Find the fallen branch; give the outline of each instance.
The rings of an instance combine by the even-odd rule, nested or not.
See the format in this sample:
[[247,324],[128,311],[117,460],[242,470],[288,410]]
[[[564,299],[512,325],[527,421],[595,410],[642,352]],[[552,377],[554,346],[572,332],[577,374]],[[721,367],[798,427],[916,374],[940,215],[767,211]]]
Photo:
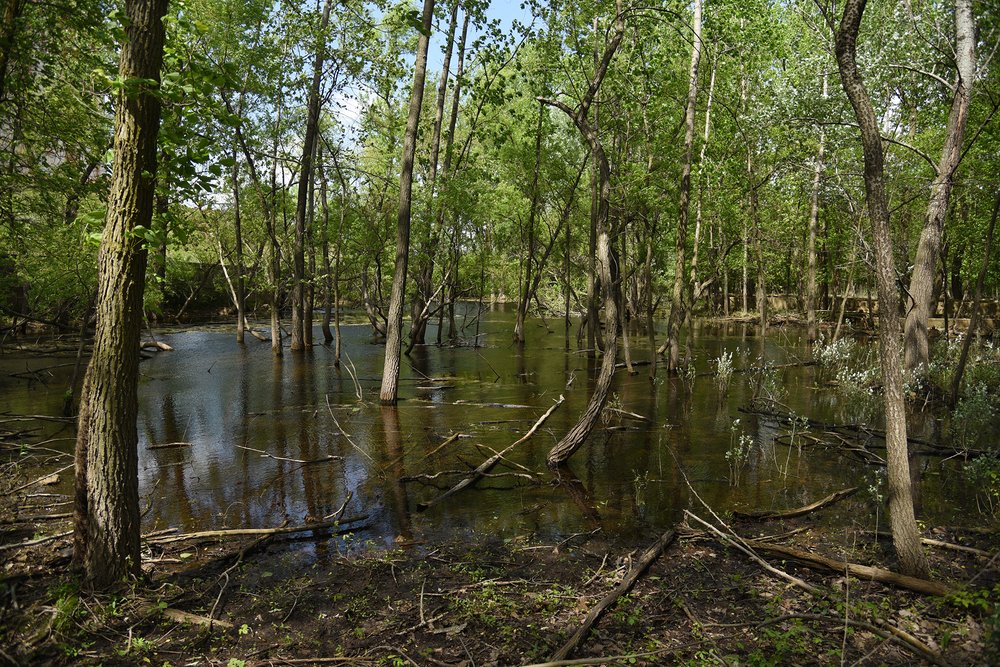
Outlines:
[[852,495],[857,492],[858,486],[837,491],[820,500],[795,509],[783,511],[733,512],[733,518],[748,520],[762,521],[793,518],[801,516],[831,505]]
[[163,615],[167,618],[178,623],[184,623],[203,626],[211,629],[215,627],[228,630],[234,627],[232,623],[225,621],[195,614],[172,608],[167,608],[163,610]]
[[66,537],[72,535],[74,531],[70,530],[57,534],[23,542],[14,544],[0,545],[0,551],[11,550],[40,544]]
[[[74,467],[74,464],[70,464],[52,473],[48,473],[30,482],[17,487],[5,493],[9,495],[37,484],[50,485],[58,482],[58,475],[67,470]],[[46,481],[51,480],[55,477],[55,481]]]
[[[932,547],[969,554],[988,559],[994,556],[990,552],[972,547],[934,539],[930,538],[921,538],[921,543]],[[879,532],[874,534],[880,538],[884,538],[891,539],[891,534],[886,532]]]
[[[353,523],[363,520],[368,517],[362,515],[338,521],[326,521],[289,527],[230,529],[204,531],[149,538],[148,542],[158,544],[164,544],[182,541],[205,539],[212,539],[243,536],[254,536],[287,534],[332,528],[339,528],[342,523]],[[350,532],[358,528],[345,528],[338,530],[338,534],[342,532]]]
[[553,663],[564,660],[581,644],[592,627],[605,611],[632,588],[636,582],[650,566],[676,538],[676,530],[672,529],[666,532],[650,547],[645,551],[622,582],[591,609],[580,626],[563,646],[552,655],[549,662]]
[[304,460],[292,458],[276,456],[269,453],[263,450],[239,445],[236,445],[237,448],[258,453],[262,457],[270,458],[276,460],[304,464],[308,464],[332,461],[341,459],[342,457],[331,455],[327,455],[318,459]]
[[[605,406],[605,410],[646,423],[650,423],[651,421],[648,417],[632,412],[617,408]],[[639,362],[633,362],[633,366],[639,365]]]
[[156,450],[174,448],[189,447],[193,444],[189,442],[171,442],[169,443],[165,443],[147,446],[147,450]]
[[830,571],[839,574],[848,573],[860,579],[870,580],[927,595],[945,596],[952,591],[949,587],[941,583],[901,574],[875,567],[840,561],[792,547],[745,539],[744,543],[754,550],[790,558],[812,569]]
[[559,399],[540,417],[526,434],[515,442],[500,452],[489,458],[469,474],[469,476],[459,482],[447,491],[426,503],[417,504],[418,510],[423,511],[469,486],[477,481],[508,453],[516,447],[531,438],[534,434],[547,419],[564,401],[564,397],[560,395]]

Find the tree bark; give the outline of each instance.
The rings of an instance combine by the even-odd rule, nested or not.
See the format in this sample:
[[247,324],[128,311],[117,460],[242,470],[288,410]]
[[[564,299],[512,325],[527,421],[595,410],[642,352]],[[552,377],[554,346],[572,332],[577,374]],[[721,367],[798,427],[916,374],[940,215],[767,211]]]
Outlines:
[[1000,210],[1000,192],[998,192],[995,201],[986,237],[983,263],[975,287],[969,324],[963,342],[959,360],[955,373],[951,389],[950,402],[953,407],[957,404],[959,394],[972,340],[975,336],[979,317],[980,301],[983,291],[986,277],[990,264],[993,239],[997,217]]
[[596,232],[596,265],[604,291],[605,328],[604,355],[595,388],[587,407],[577,423],[549,452],[546,463],[553,468],[564,462],[581,446],[592,430],[605,403],[614,375],[617,349],[618,323],[617,301],[614,288],[618,279],[618,266],[612,260],[611,237],[609,226],[610,180],[610,165],[596,129],[587,122],[587,114],[598,92],[613,58],[624,36],[625,22],[621,0],[616,1],[615,31],[606,48],[583,98],[575,110],[560,101],[540,98],[542,102],[558,108],[568,115],[588,142],[598,164],[599,197]]
[[890,521],[894,544],[903,572],[910,575],[926,577],[929,571],[927,560],[921,548],[919,529],[915,520],[909,468],[899,329],[900,325],[896,307],[898,299],[887,195],[885,189],[884,160],[877,118],[859,72],[856,61],[856,40],[867,0],[847,0],[836,40],[836,54],[843,87],[852,105],[860,128],[864,157],[864,176],[869,216],[872,225],[878,295],[880,360],[885,410],[888,490]]
[[908,291],[911,300],[905,322],[905,368],[910,371],[926,368],[929,361],[928,327],[935,308],[934,287],[936,269],[941,249],[943,229],[955,172],[961,159],[963,140],[968,117],[976,66],[975,53],[975,25],[972,14],[972,0],[955,0],[956,57],[958,76],[939,163],[936,168],[936,176],[931,185],[931,193]]
[[[817,249],[819,198],[820,186],[823,169],[825,142],[825,130],[820,129],[819,143],[813,177],[809,218],[807,258],[808,265],[807,288],[807,335],[810,342],[817,340],[818,334],[816,315],[817,291]],[[822,87],[822,97],[826,99],[828,90],[827,77],[824,72]]]
[[694,0],[693,35],[689,74],[689,82],[685,118],[685,130],[679,198],[679,213],[675,244],[675,256],[674,277],[670,312],[668,318],[668,371],[677,371],[680,366],[680,330],[683,318],[682,311],[682,302],[686,256],[687,227],[690,201],[692,153],[695,128],[695,116],[698,88],[698,72],[701,52],[702,4],[701,0]]
[[431,193],[426,214],[427,226],[427,236],[417,247],[416,260],[418,264],[415,289],[412,299],[410,339],[407,349],[407,355],[415,345],[426,343],[426,326],[433,310],[427,307],[427,301],[434,292],[433,283],[437,252],[440,244],[441,224],[433,215],[434,204],[443,121],[452,52],[457,24],[459,0],[453,0],[452,4],[440,79],[438,84],[433,128],[432,132],[428,184]]
[[526,256],[522,292],[519,296],[513,335],[513,343],[524,346],[524,324],[531,297],[531,285],[533,273],[533,263],[535,251],[535,230],[539,196],[539,180],[541,161],[542,133],[545,110],[544,104],[539,103],[534,155],[535,158],[530,197],[530,207],[527,232],[527,252]]
[[316,153],[321,102],[320,91],[326,52],[326,31],[329,23],[332,1],[325,0],[317,36],[313,70],[307,105],[307,117],[297,192],[293,262],[291,337],[290,350],[299,351],[311,346],[311,340],[307,341],[305,327],[312,328],[312,321],[305,322],[307,292],[306,287],[305,254],[310,196],[313,178],[313,159]]
[[413,165],[416,145],[416,139],[423,97],[429,39],[433,16],[434,0],[424,0],[421,31],[418,41],[413,84],[406,128],[404,135],[400,187],[395,266],[386,327],[386,344],[380,400],[383,405],[394,405],[397,401],[400,357],[402,338],[402,317],[404,304],[408,261],[411,214]]
[[118,94],[115,121],[114,157],[107,215],[98,263],[97,321],[93,353],[84,386],[76,452],[77,495],[74,558],[83,568],[86,581],[100,589],[141,572],[137,436],[139,338],[143,319],[143,297],[147,252],[142,240],[134,231],[138,226],[148,227],[152,219],[156,168],[156,142],[159,129],[161,104],[158,90],[164,43],[163,19],[167,9],[167,0],[127,0],[125,36],[120,55],[119,76],[128,83],[143,80],[154,82],[125,86]]

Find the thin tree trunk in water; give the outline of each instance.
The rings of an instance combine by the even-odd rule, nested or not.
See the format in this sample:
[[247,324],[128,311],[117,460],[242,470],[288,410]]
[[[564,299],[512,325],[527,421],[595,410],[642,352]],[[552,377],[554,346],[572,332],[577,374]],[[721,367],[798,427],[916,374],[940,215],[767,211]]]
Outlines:
[[296,351],[311,347],[311,330],[309,336],[304,329],[312,327],[311,321],[306,321],[307,277],[305,271],[305,247],[307,232],[310,194],[312,190],[313,174],[313,160],[316,150],[319,126],[320,105],[320,90],[326,51],[326,30],[329,23],[332,1],[325,0],[317,37],[313,71],[307,106],[307,117],[297,193],[293,263],[291,338],[290,350]]
[[535,251],[535,230],[539,196],[539,180],[541,160],[541,153],[544,112],[544,104],[539,104],[535,143],[535,159],[531,189],[531,198],[527,234],[527,252],[522,290],[518,303],[513,338],[514,343],[524,345],[524,327],[526,314],[531,300],[531,285],[533,274],[533,262]]
[[452,5],[442,68],[437,90],[434,121],[432,130],[428,186],[431,193],[426,211],[427,237],[417,242],[416,255],[417,267],[415,289],[412,298],[410,340],[407,347],[406,354],[410,353],[415,345],[426,343],[426,327],[433,310],[427,307],[427,300],[434,294],[433,279],[441,232],[440,225],[433,214],[444,111],[454,38],[457,24],[458,0],[452,0]]
[[975,24],[972,14],[972,0],[955,0],[956,59],[958,70],[958,77],[948,121],[945,140],[936,170],[937,174],[931,185],[931,193],[908,291],[910,300],[905,323],[905,368],[911,371],[926,367],[929,361],[928,328],[934,309],[934,283],[948,203],[954,180],[954,174],[961,158],[963,140],[968,117],[976,66],[975,49]]
[[696,106],[698,87],[698,72],[701,50],[702,0],[694,0],[693,36],[689,75],[689,86],[686,105],[684,145],[679,196],[679,214],[675,242],[675,257],[674,276],[670,312],[668,318],[668,370],[677,371],[680,366],[680,330],[683,319],[682,308],[687,232],[691,184],[691,168]]
[[[597,278],[598,267],[595,262],[597,254],[597,229],[600,201],[599,165],[597,156],[593,154],[594,168],[592,179],[591,208],[589,238],[587,312],[586,316],[587,336],[587,356],[592,357],[596,356],[600,337],[600,318],[598,312],[597,301],[599,288],[607,289],[607,285],[599,285]],[[595,16],[593,25],[594,45],[593,61],[596,69],[599,63],[599,20]],[[600,130],[600,108],[596,107],[594,111],[593,130],[599,136]]]
[[[820,132],[816,163],[814,169],[811,197],[808,237],[807,261],[808,265],[807,288],[807,335],[810,342],[817,340],[818,332],[816,315],[817,293],[817,248],[819,200],[820,185],[823,168],[825,141],[825,130],[821,128]],[[824,72],[822,86],[822,96],[824,100],[827,96],[828,86],[828,79]]]
[[998,191],[995,201],[986,237],[983,263],[978,276],[972,303],[972,309],[970,320],[953,380],[950,399],[951,407],[956,406],[972,340],[975,336],[978,324],[980,303],[986,278],[990,264],[992,245],[996,222],[1000,208],[1000,191]]
[[[317,154],[317,165],[320,183],[320,203],[323,221],[321,250],[324,268],[323,293],[323,302],[324,314],[321,328],[324,338],[324,345],[333,342],[334,338],[330,326],[332,319],[333,289],[329,245],[329,212],[328,183],[323,154],[323,147],[321,142]],[[339,367],[339,359],[335,357],[334,364]]]
[[856,258],[859,241],[861,234],[861,229],[856,229],[856,236],[852,241],[851,250],[848,259],[848,275],[841,301],[835,329],[830,343],[836,343],[839,338],[843,324],[847,301],[854,289],[854,279]]
[[705,159],[710,136],[711,122],[711,116],[718,61],[717,57],[713,62],[709,85],[702,145],[700,149],[699,164],[699,192],[696,204],[694,241],[691,263],[690,282],[690,290],[691,294],[690,309],[693,311],[701,296],[698,281],[699,248],[701,235],[703,198],[710,189],[709,184],[705,184]]
[[403,145],[395,265],[386,330],[386,344],[383,374],[380,392],[380,402],[385,405],[394,405],[397,401],[400,358],[402,338],[402,319],[405,296],[411,216],[413,167],[417,133],[423,97],[429,37],[433,15],[434,0],[425,0],[423,5],[422,28],[418,40],[413,85]]
[[83,567],[86,580],[101,589],[141,572],[137,436],[139,339],[143,317],[143,295],[147,253],[141,238],[133,232],[138,226],[149,227],[152,218],[156,167],[156,147],[161,105],[157,91],[163,54],[166,0],[125,1],[125,36],[120,55],[119,76],[124,80],[150,80],[156,83],[118,92],[115,122],[114,160],[107,217],[98,262],[97,320],[93,353],[84,384],[76,449],[75,561]]
[[603,408],[614,376],[617,348],[618,322],[617,303],[614,287],[618,280],[617,267],[613,261],[609,225],[610,169],[607,157],[596,130],[587,120],[587,113],[602,83],[608,68],[624,36],[625,24],[621,0],[616,0],[615,31],[595,71],[594,76],[578,107],[574,109],[559,101],[540,98],[544,103],[559,108],[571,118],[578,129],[588,142],[599,165],[599,177],[600,191],[597,221],[597,245],[596,262],[604,292],[603,302],[606,324],[604,355],[594,391],[587,406],[579,421],[550,451],[546,462],[551,468],[562,464],[581,446],[592,430]]
[[308,194],[307,221],[305,231],[305,251],[308,257],[307,272],[304,278],[303,289],[303,344],[306,349],[313,348],[313,328],[315,297],[316,255],[314,240],[315,208],[315,168],[313,168],[313,175],[309,178]]
[[860,129],[865,163],[864,174],[869,216],[872,224],[878,293],[880,358],[885,408],[888,491],[890,521],[894,545],[904,574],[925,577],[930,569],[921,547],[920,532],[915,519],[909,467],[899,332],[899,318],[896,307],[899,295],[896,287],[894,262],[887,196],[885,191],[884,160],[878,122],[856,64],[856,40],[867,0],[847,0],[836,41],[836,53],[843,87],[854,109]]
[[233,152],[233,168],[232,173],[234,202],[233,206],[236,260],[235,273],[235,289],[237,312],[236,341],[240,345],[245,345],[246,304],[245,272],[242,233],[241,204],[241,195],[239,181],[239,166],[234,147]]

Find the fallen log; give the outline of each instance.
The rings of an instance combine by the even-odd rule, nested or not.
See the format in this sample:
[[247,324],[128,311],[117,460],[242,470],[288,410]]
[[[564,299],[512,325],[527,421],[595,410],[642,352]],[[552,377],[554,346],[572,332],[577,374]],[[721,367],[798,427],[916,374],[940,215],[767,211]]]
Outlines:
[[632,568],[624,580],[590,610],[582,623],[565,644],[551,656],[550,663],[566,659],[582,642],[592,627],[605,611],[623,595],[630,591],[636,582],[650,566],[676,538],[676,530],[672,529],[666,532],[650,547],[646,550]]
[[531,438],[534,434],[547,419],[564,401],[564,397],[560,395],[559,399],[540,417],[526,434],[505,449],[484,461],[480,466],[470,472],[468,476],[440,495],[428,502],[417,504],[417,510],[423,511],[466,488],[480,479],[509,452],[519,445]]
[[188,442],[171,442],[159,444],[151,445],[146,448],[149,450],[154,450],[175,448],[188,447],[192,446],[192,443]]
[[341,525],[358,522],[367,518],[363,515],[346,519],[313,523],[294,526],[284,526],[272,528],[253,528],[212,530],[161,536],[148,538],[147,542],[157,544],[166,544],[175,542],[204,539],[213,539],[244,536],[268,536],[294,533],[333,528],[340,528],[337,532],[351,532],[358,528],[341,528]]
[[210,629],[214,627],[228,630],[234,627],[232,623],[218,619],[214,619],[169,607],[163,610],[163,616],[177,623],[186,624],[198,625],[206,627]]
[[237,448],[257,453],[263,458],[270,458],[274,460],[304,464],[309,464],[333,461],[342,459],[342,457],[333,455],[328,455],[315,459],[305,460],[273,455],[263,450],[239,445],[236,445]]
[[941,583],[897,573],[877,567],[851,563],[837,560],[796,548],[748,539],[743,539],[745,544],[756,551],[780,556],[794,560],[803,565],[812,569],[842,574],[846,572],[860,579],[870,580],[927,595],[945,596],[952,591],[949,587]]
[[[990,552],[972,547],[934,539],[930,538],[921,538],[921,543],[932,547],[969,554],[988,559],[994,556]],[[891,539],[891,533],[880,531],[874,534],[879,538]]]
[[152,349],[160,351],[175,351],[169,344],[158,341],[152,340],[150,341],[143,341],[140,345],[140,349]]
[[852,495],[858,491],[858,487],[851,487],[831,494],[822,499],[798,508],[784,511],[764,511],[748,512],[732,511],[733,518],[746,520],[761,521],[785,519],[798,517],[831,505]]

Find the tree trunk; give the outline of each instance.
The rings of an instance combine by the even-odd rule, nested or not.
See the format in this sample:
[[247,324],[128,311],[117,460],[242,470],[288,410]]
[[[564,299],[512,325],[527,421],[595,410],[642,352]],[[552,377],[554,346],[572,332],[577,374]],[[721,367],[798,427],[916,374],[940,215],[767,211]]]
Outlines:
[[438,84],[431,144],[428,184],[431,194],[426,212],[427,228],[427,236],[417,246],[416,260],[418,265],[416,273],[416,283],[411,306],[411,320],[410,339],[407,349],[408,355],[415,344],[426,344],[426,327],[432,311],[427,305],[427,301],[434,293],[433,282],[437,251],[440,244],[441,225],[433,214],[443,120],[452,51],[457,24],[458,0],[453,0],[441,74]]
[[617,301],[614,288],[618,278],[618,267],[612,259],[611,234],[609,229],[610,177],[610,168],[606,154],[596,131],[587,121],[587,113],[602,83],[608,68],[624,36],[625,23],[621,0],[616,1],[615,32],[607,46],[584,96],[576,110],[559,101],[539,98],[545,103],[560,109],[570,116],[577,128],[588,142],[599,166],[598,174],[600,189],[597,220],[597,248],[595,260],[604,292],[603,304],[605,313],[606,326],[604,354],[596,385],[587,407],[577,423],[550,451],[546,462],[551,468],[562,464],[581,446],[592,430],[603,408],[614,376],[617,347],[618,324]]
[[1000,191],[998,191],[995,201],[986,237],[983,263],[975,287],[969,324],[962,346],[959,360],[952,383],[950,401],[952,408],[957,404],[959,394],[972,340],[975,336],[979,317],[980,301],[983,291],[986,277],[990,264],[993,239],[997,217],[1000,210]]
[[[329,237],[329,210],[328,183],[323,154],[323,147],[321,143],[317,155],[317,165],[320,184],[320,203],[323,221],[322,232],[321,252],[324,266],[323,293],[323,302],[324,314],[321,326],[325,345],[333,342],[334,338],[330,327],[332,319],[333,301],[332,269],[330,260]],[[339,367],[339,358],[335,357],[334,365]],[[339,253],[339,241],[337,248]]]
[[706,192],[711,189],[705,183],[705,159],[710,136],[711,122],[711,114],[714,96],[718,58],[713,63],[710,79],[706,106],[703,139],[699,159],[699,192],[696,205],[694,241],[691,263],[690,280],[690,310],[694,309],[701,296],[701,292],[699,288],[698,277],[699,248],[701,236],[703,199]]
[[853,107],[860,129],[864,155],[864,176],[869,215],[872,225],[878,295],[880,360],[885,410],[888,489],[890,520],[894,545],[904,574],[926,577],[929,571],[926,558],[921,548],[919,529],[915,520],[909,468],[902,368],[900,361],[899,318],[896,307],[898,300],[887,196],[885,191],[884,160],[878,122],[856,64],[856,40],[867,0],[847,0],[836,41],[836,54],[843,87]]
[[316,40],[316,45],[312,78],[308,96],[306,125],[297,193],[293,258],[292,310],[290,350],[298,351],[311,346],[311,340],[307,340],[305,328],[313,326],[311,321],[305,322],[307,291],[306,287],[305,256],[310,194],[313,178],[313,159],[316,152],[321,101],[320,90],[326,51],[326,32],[329,22],[332,0],[325,0]]
[[135,228],[151,224],[155,185],[157,136],[159,129],[161,104],[157,89],[163,56],[165,0],[125,1],[126,26],[118,73],[122,80],[149,80],[157,83],[122,89],[118,94],[115,122],[114,159],[106,222],[100,253],[94,349],[84,386],[77,442],[77,488],[84,491],[76,496],[75,559],[83,568],[87,582],[99,589],[141,573],[137,435],[136,431],[139,340],[143,317],[143,296],[147,251]]
[[531,285],[533,274],[533,263],[535,251],[535,235],[536,217],[538,212],[539,190],[539,180],[541,161],[542,133],[545,110],[543,103],[539,104],[535,143],[535,160],[531,188],[531,196],[527,235],[527,250],[522,293],[519,298],[514,327],[513,338],[514,343],[523,346],[524,342],[524,329],[525,319],[532,295]]
[[[817,293],[817,249],[819,198],[820,186],[823,169],[825,142],[825,131],[821,128],[812,185],[808,234],[807,260],[808,264],[807,289],[807,335],[810,342],[817,340],[818,334],[816,315]],[[828,79],[824,72],[822,86],[822,97],[826,99],[828,90]]]
[[239,182],[239,166],[234,147],[232,156],[233,160],[232,176],[233,186],[233,204],[236,262],[234,269],[235,275],[235,290],[237,313],[236,340],[239,345],[245,345],[246,307],[246,288],[242,233],[241,202],[241,194]]
[[945,140],[936,170],[937,174],[931,185],[931,194],[919,243],[908,292],[911,300],[905,322],[905,368],[910,371],[926,368],[929,361],[928,327],[935,308],[934,290],[935,274],[941,247],[944,220],[946,215],[955,172],[962,156],[962,145],[969,112],[976,66],[975,51],[975,25],[972,14],[972,0],[955,0],[955,13],[956,54],[958,77],[948,121]]
[[670,312],[668,318],[668,371],[677,371],[680,366],[680,330],[683,319],[682,304],[686,255],[687,226],[690,200],[692,151],[694,138],[696,105],[698,88],[698,72],[701,50],[702,0],[694,0],[693,36],[689,75],[689,85],[686,105],[684,147],[682,157],[682,167],[679,196],[679,214],[675,242],[675,255],[674,278]]
[[413,165],[415,153],[417,133],[423,97],[429,38],[433,15],[434,0],[424,0],[421,31],[418,40],[413,84],[406,128],[404,136],[401,172],[395,266],[387,320],[384,365],[380,394],[380,402],[385,405],[394,405],[397,401],[400,357],[402,338],[402,317],[404,304],[408,261],[411,214]]

